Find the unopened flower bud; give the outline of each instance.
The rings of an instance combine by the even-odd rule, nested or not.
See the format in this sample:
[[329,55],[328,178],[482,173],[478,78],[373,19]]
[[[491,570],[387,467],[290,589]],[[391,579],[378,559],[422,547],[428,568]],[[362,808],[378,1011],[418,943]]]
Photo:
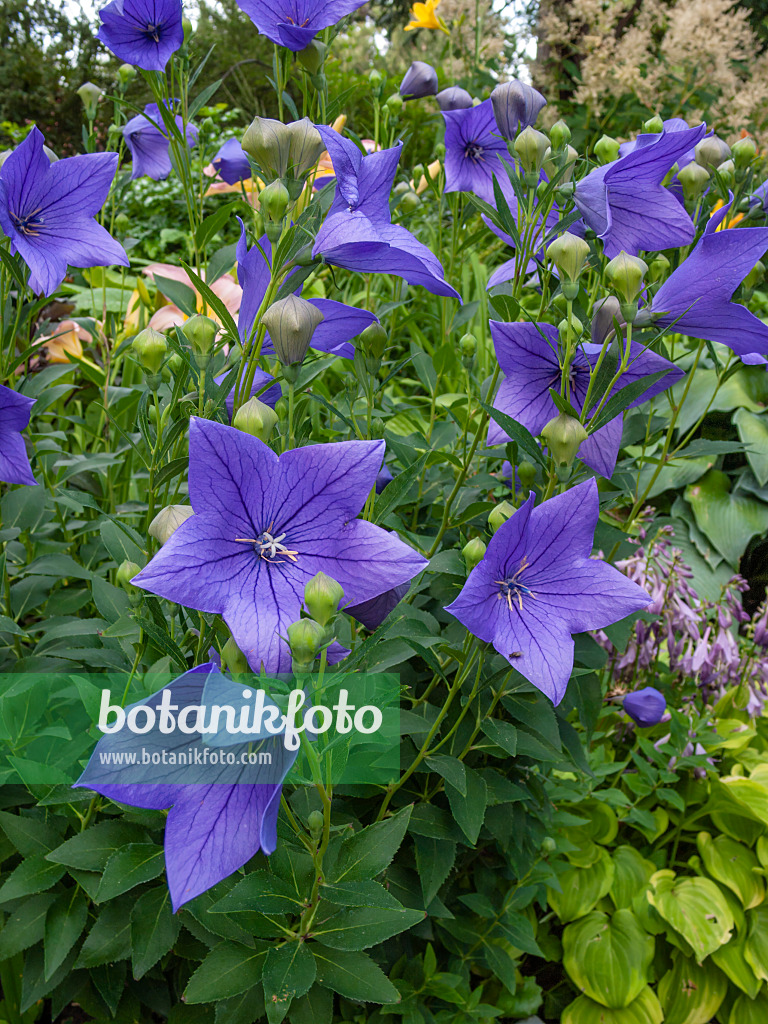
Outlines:
[[104,92],[98,86],[90,82],[86,82],[76,91],[83,104],[87,118],[92,121],[96,114],[99,101]]
[[177,504],[167,506],[159,511],[152,520],[148,530],[149,534],[163,546],[180,525],[195,513],[191,506]]
[[665,279],[670,268],[670,263],[666,256],[662,253],[657,253],[649,265],[647,279],[650,284]]
[[473,106],[473,97],[464,89],[457,86],[451,86],[437,93],[436,99],[441,111],[446,111],[462,109],[467,109]]
[[313,810],[308,814],[307,822],[310,832],[315,838],[319,837],[323,831],[324,825],[324,818],[322,813],[318,810]]
[[259,193],[259,207],[271,223],[278,224],[283,220],[290,200],[290,196],[287,187],[279,180],[274,180]]
[[125,236],[130,228],[131,226],[131,219],[125,212],[121,211],[115,218],[114,226],[116,235]]
[[326,44],[315,38],[302,50],[297,53],[297,57],[302,65],[312,75],[317,74],[321,68],[325,60],[328,48]]
[[392,115],[396,117],[402,110],[404,103],[403,99],[399,92],[390,95],[384,104]]
[[414,191],[410,190],[404,193],[399,203],[399,205],[403,212],[407,214],[411,214],[417,210],[421,204],[421,201],[418,196]]
[[124,88],[137,76],[137,70],[132,64],[124,63],[118,68],[117,73],[119,79]]
[[132,347],[138,361],[142,367],[152,390],[156,390],[160,383],[160,373],[168,348],[164,335],[152,328],[147,327],[133,338]]
[[739,169],[744,169],[748,167],[757,155],[757,146],[753,138],[748,135],[734,143],[731,150],[735,166]]
[[143,596],[141,590],[134,585],[131,581],[141,570],[137,563],[125,559],[118,568],[116,575],[116,582],[128,595],[132,606],[136,607],[141,603]]
[[660,722],[666,710],[666,701],[663,695],[656,689],[652,687],[646,687],[627,694],[623,699],[623,710],[641,727],[650,727]]
[[557,238],[547,247],[546,254],[554,263],[560,275],[562,291],[569,300],[575,299],[579,289],[578,282],[585,265],[590,249],[589,244],[583,239],[566,231],[564,234]]
[[387,347],[388,341],[388,334],[384,327],[379,323],[373,323],[366,328],[360,335],[360,345],[364,353],[375,360],[381,360]]
[[684,199],[689,202],[693,202],[697,200],[708,186],[710,181],[710,172],[698,162],[691,162],[679,170],[677,176],[683,191]]
[[757,262],[744,279],[743,283],[743,287],[749,291],[753,290],[764,281],[766,268],[762,261],[758,260]]
[[558,175],[558,188],[570,182],[573,176],[575,165],[579,155],[574,147],[568,145],[560,151],[554,153],[551,148],[547,151],[542,167],[550,181]]
[[477,348],[477,341],[475,337],[472,333],[466,333],[461,338],[459,342],[459,348],[463,359],[470,360],[474,358]]
[[241,675],[249,672],[249,667],[247,659],[231,636],[224,645],[221,652],[222,669],[228,669],[232,675]]
[[729,187],[735,183],[735,165],[733,159],[729,159],[721,163],[717,168],[717,173],[724,183]]
[[324,627],[336,616],[339,604],[344,596],[344,591],[340,584],[335,580],[321,571],[311,578],[305,586],[304,595],[304,604],[312,620]]
[[558,325],[558,331],[561,338],[565,341],[570,335],[579,338],[583,331],[583,324],[572,311],[570,315],[563,318]]
[[643,123],[643,133],[648,134],[659,134],[663,132],[664,128],[664,124],[662,118],[657,114]]
[[183,44],[187,44],[194,30],[194,26],[191,20],[187,17],[182,17]]
[[571,142],[571,132],[567,124],[561,119],[556,122],[550,130],[550,142],[552,150],[556,152],[564,149]]
[[621,304],[615,296],[607,296],[596,303],[594,307],[591,325],[591,337],[592,343],[602,346],[608,336],[615,333],[617,321],[621,329],[626,325],[626,321],[621,312]]
[[517,475],[520,485],[525,491],[529,491],[535,481],[536,475],[536,468],[531,462],[523,461],[517,465]]
[[233,427],[258,438],[266,444],[269,440],[273,430],[278,421],[278,416],[274,410],[256,397],[252,397],[240,407],[236,413],[232,422]]
[[437,73],[431,65],[423,61],[414,61],[407,71],[401,83],[399,91],[401,96],[405,99],[416,99],[436,95],[438,90],[438,78]]
[[534,124],[541,110],[547,102],[543,95],[526,83],[515,79],[495,87],[491,94],[491,98],[495,119],[500,133],[508,142],[514,139],[519,127],[526,129]]
[[718,136],[714,135],[703,139],[696,145],[694,150],[696,163],[700,165],[710,172],[714,171],[719,165],[730,157],[731,151],[727,143]]
[[525,172],[530,176],[532,180],[526,182],[530,187],[534,187],[538,182],[538,175],[541,169],[546,153],[549,148],[549,141],[544,134],[529,126],[524,129],[517,137],[514,144],[515,151]]
[[553,853],[556,849],[557,845],[555,839],[549,836],[545,836],[541,842],[540,849],[543,855],[547,855]]
[[505,500],[496,505],[491,511],[488,516],[488,525],[493,535],[516,511],[513,505]]
[[294,671],[306,671],[312,666],[326,639],[326,632],[323,626],[311,619],[301,619],[287,627],[287,633],[288,641],[292,656]]
[[219,327],[215,321],[202,314],[195,314],[181,325],[181,331],[190,344],[197,366],[203,370],[208,364]]
[[601,164],[606,164],[615,161],[619,154],[619,144],[617,140],[604,134],[597,142],[594,147],[594,153]]
[[315,330],[324,319],[323,315],[312,303],[292,294],[272,304],[262,316],[262,320],[268,331],[276,354],[283,367],[298,367],[303,362]]
[[636,299],[642,290],[644,283],[644,278],[648,270],[647,264],[641,259],[622,251],[608,263],[605,269],[605,277],[624,305],[636,303]]
[[588,437],[587,432],[582,424],[576,419],[564,413],[560,413],[547,423],[541,432],[542,437],[546,443],[558,469],[567,469],[571,467],[577,455],[580,446]]
[[290,153],[291,136],[286,126],[282,122],[272,119],[256,117],[246,131],[242,140],[242,148],[256,161],[261,173],[261,177],[270,180],[285,176],[287,170]]
[[181,355],[177,352],[173,352],[170,357],[167,364],[170,371],[174,378],[178,378],[183,375],[185,379],[188,374],[187,364]]
[[310,119],[308,117],[292,122],[286,126],[290,137],[289,154],[289,163],[295,178],[301,178],[316,164],[325,148],[319,132]]
[[481,539],[476,537],[470,540],[462,549],[462,556],[468,572],[471,572],[482,560],[487,550],[486,545]]

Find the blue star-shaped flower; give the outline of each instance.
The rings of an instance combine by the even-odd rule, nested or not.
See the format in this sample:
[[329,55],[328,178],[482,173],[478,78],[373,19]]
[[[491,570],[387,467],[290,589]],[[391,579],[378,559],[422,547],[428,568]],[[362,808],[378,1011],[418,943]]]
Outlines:
[[122,61],[148,71],[163,71],[173,53],[180,48],[183,42],[182,9],[181,0],[113,0],[98,13],[102,23],[97,34],[99,39]]

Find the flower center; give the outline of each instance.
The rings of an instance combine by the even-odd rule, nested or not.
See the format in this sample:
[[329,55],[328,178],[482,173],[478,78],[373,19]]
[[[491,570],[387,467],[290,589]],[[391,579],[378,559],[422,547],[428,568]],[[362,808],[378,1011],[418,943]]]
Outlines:
[[235,538],[236,542],[254,544],[254,549],[260,558],[271,564],[284,564],[288,561],[296,562],[298,558],[298,551],[288,549],[283,543],[286,533],[275,536],[270,532],[273,528],[271,523],[269,528],[261,533],[257,538]]
[[162,28],[161,24],[146,23],[145,34],[151,38],[154,42],[159,43],[160,39],[160,33]]
[[469,159],[476,163],[484,160],[484,147],[475,142],[469,142],[465,145],[464,152],[465,158]]
[[307,27],[309,23],[309,18],[305,19],[299,26],[296,20],[287,14],[284,19],[289,23],[298,27]]
[[513,611],[513,600],[517,603],[520,613],[523,609],[523,597],[536,599],[536,595],[518,578],[529,565],[527,558],[523,557],[518,569],[513,575],[501,580],[494,581],[500,588],[497,596],[498,600],[506,599],[509,610]]
[[43,217],[39,215],[39,208],[24,216],[11,212],[10,216],[15,229],[20,233],[32,237],[37,237],[43,225]]

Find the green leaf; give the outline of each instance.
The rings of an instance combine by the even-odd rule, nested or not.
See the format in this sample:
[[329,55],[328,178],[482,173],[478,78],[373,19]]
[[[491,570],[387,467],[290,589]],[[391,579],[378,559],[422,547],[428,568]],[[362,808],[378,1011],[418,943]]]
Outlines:
[[139,979],[170,949],[178,938],[180,927],[179,917],[171,912],[169,892],[166,886],[147,891],[141,895],[134,906],[131,916],[132,969],[134,978]]
[[98,576],[94,576],[91,582],[91,589],[96,607],[100,615],[109,623],[115,623],[124,615],[128,614],[131,608],[130,601],[126,592],[120,588],[114,586]]
[[313,943],[312,950],[317,966],[317,980],[320,985],[338,993],[345,998],[357,1001],[383,1004],[400,1002],[400,994],[381,969],[368,955],[362,952],[352,952],[325,948],[319,943]]
[[315,985],[306,995],[294,1001],[291,1007],[291,1024],[332,1024],[333,1012],[333,992]]
[[744,950],[745,959],[752,969],[756,977],[768,982],[768,906],[764,905],[750,911],[748,917],[748,933]]
[[762,982],[761,978],[757,976],[745,958],[745,951],[746,937],[737,935],[729,942],[713,952],[710,956],[712,960],[737,988],[748,995],[750,999],[754,999],[761,988]]
[[41,854],[35,854],[22,861],[12,872],[0,888],[0,904],[25,896],[41,892],[53,886],[62,876],[65,870],[63,866],[51,863]]
[[607,852],[601,848],[598,858],[594,863],[586,867],[571,867],[558,877],[562,892],[549,888],[548,893],[549,901],[563,924],[576,920],[591,911],[602,897],[608,894],[612,885],[615,871],[613,863]]
[[131,953],[130,916],[132,900],[126,899],[109,903],[100,910],[98,918],[92,927],[80,951],[75,968],[90,968],[129,958]]
[[295,888],[283,879],[266,870],[258,870],[249,874],[234,886],[230,892],[210,908],[212,914],[248,912],[298,914],[305,908],[304,901]]
[[454,818],[471,845],[475,845],[484,821],[487,802],[487,789],[485,781],[475,770],[467,767],[466,771],[466,792],[462,793],[447,781],[445,785],[445,790]]
[[377,497],[374,505],[373,522],[380,523],[388,513],[404,501],[410,488],[415,484],[425,467],[432,452],[426,452],[405,469],[396,475],[392,481]]
[[258,949],[233,942],[223,942],[214,948],[191,977],[184,992],[184,1001],[189,1004],[208,1002],[235,996],[253,987],[261,981],[267,950],[266,943],[260,943]]
[[16,908],[7,918],[0,933],[0,961],[6,960],[39,941],[44,937],[46,915],[55,898],[53,894],[45,893],[30,897],[21,906]]
[[566,1007],[561,1018],[561,1024],[661,1024],[664,1019],[662,1010],[658,1000],[652,989],[646,987],[635,1001],[628,1007],[617,1010],[609,1009],[581,994],[577,999]]
[[361,907],[345,909],[336,913],[330,918],[313,926],[313,936],[327,946],[341,950],[362,950],[384,941],[394,935],[406,930],[424,919],[426,912],[404,908],[379,908]]
[[425,908],[429,906],[450,873],[456,858],[456,843],[452,841],[425,836],[416,835],[414,838],[416,851],[416,862]]
[[294,997],[304,996],[313,985],[317,971],[315,959],[304,941],[292,941],[280,947],[274,947],[268,950],[264,963],[262,980],[268,1017],[271,1023],[283,1019]]
[[760,865],[756,856],[747,846],[723,835],[719,835],[714,838],[707,832],[703,831],[697,835],[697,847],[707,872],[715,879],[733,891],[741,902],[745,910],[762,904],[765,894],[765,887],[760,874]]
[[733,417],[733,421],[737,428],[741,440],[748,448],[746,455],[750,466],[760,485],[764,486],[768,481],[768,418],[764,415],[756,415],[746,409],[742,408],[737,410]]
[[483,953],[488,967],[494,976],[500,980],[510,994],[514,995],[517,988],[517,967],[518,963],[507,945],[495,942],[491,939],[485,939],[483,943]]
[[651,880],[648,900],[661,916],[691,947],[699,964],[711,953],[729,940],[734,926],[734,919],[725,897],[714,882],[703,877],[677,878],[672,870],[663,870],[655,873]]
[[163,848],[151,843],[133,843],[112,854],[106,864],[95,902],[99,903],[106,902],[142,883],[157,877],[164,869],[164,859]]
[[631,907],[633,900],[637,894],[645,889],[651,877],[656,872],[656,867],[653,862],[646,860],[633,846],[623,845],[613,851],[614,876],[610,889],[610,895],[617,909],[626,909]]
[[481,730],[495,745],[501,748],[514,757],[517,753],[517,743],[518,733],[516,728],[509,723],[500,719],[486,718],[481,724]]
[[531,462],[537,463],[545,469],[547,466],[547,461],[543,455],[539,446],[528,430],[516,421],[501,411],[485,403],[481,403],[482,407],[497,424],[503,429],[510,439],[514,440],[526,454]]
[[142,837],[143,833],[134,826],[116,820],[98,823],[73,836],[48,854],[47,859],[55,863],[90,871],[102,871],[110,857],[118,850]]
[[648,975],[654,952],[654,938],[645,932],[631,910],[616,910],[612,916],[599,912],[593,912],[566,927],[563,934],[563,962],[565,969],[577,988],[601,1005],[616,1009],[625,1008],[638,997],[650,979]]
[[644,394],[658,381],[667,374],[668,370],[663,370],[626,385],[613,395],[600,411],[588,424],[589,432],[593,433],[624,412],[630,405]]
[[371,880],[354,881],[323,884],[320,889],[321,898],[336,906],[363,907],[399,908],[400,904],[380,883]]
[[197,301],[194,289],[184,283],[155,274],[153,280],[158,289],[168,300],[179,308],[186,316],[191,317],[197,312]]
[[[195,116],[209,101],[215,94],[222,83],[222,79],[219,79],[208,86],[194,99],[190,105],[187,116],[188,120],[192,120]],[[200,243],[201,247],[203,243]]]
[[730,493],[730,478],[721,471],[712,469],[704,477],[686,488],[685,497],[692,506],[697,525],[732,566],[737,566],[751,538],[768,530],[768,506],[744,493]]
[[135,562],[141,566],[146,560],[146,554],[142,549],[133,539],[122,524],[110,519],[104,519],[100,525],[100,534],[103,542],[110,556],[118,566],[126,560]]
[[768,993],[764,988],[754,1000],[744,995],[740,995],[733,1004],[726,1024],[764,1024],[768,1017]]
[[430,769],[438,774],[458,792],[462,797],[466,797],[467,789],[466,770],[462,761],[454,757],[439,754],[426,757],[425,762]]
[[38,819],[19,814],[14,814],[4,811],[0,811],[0,826],[9,840],[22,856],[30,856],[36,854],[45,854],[61,844],[61,835],[53,826]]
[[82,892],[75,887],[59,895],[48,910],[45,923],[44,944],[44,972],[46,980],[50,979],[63,962],[85,928],[87,917],[87,901]]
[[728,981],[724,974],[711,962],[700,965],[693,960],[676,952],[672,968],[659,981],[657,992],[664,1014],[664,1020],[672,1024],[676,1021],[710,1021],[720,1008],[728,988]]
[[388,866],[400,846],[409,822],[412,806],[407,806],[391,817],[367,827],[346,840],[342,845],[332,878],[334,882],[359,880],[376,876]]

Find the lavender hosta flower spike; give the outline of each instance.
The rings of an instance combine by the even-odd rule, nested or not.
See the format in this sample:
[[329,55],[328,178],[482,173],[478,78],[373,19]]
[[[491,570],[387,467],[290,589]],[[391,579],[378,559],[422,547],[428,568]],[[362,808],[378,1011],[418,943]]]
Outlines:
[[173,53],[179,49],[183,43],[182,8],[181,0],[113,0],[98,12],[102,23],[96,36],[118,59],[147,71],[163,71]]
[[743,306],[730,300],[734,291],[768,248],[768,228],[731,228],[718,230],[731,207],[729,202],[709,220],[702,236],[690,254],[665,282],[654,296],[650,307],[641,311],[641,323],[649,315],[656,327],[667,327],[676,332],[726,345],[741,357],[768,355],[768,326]]
[[364,156],[355,144],[332,129],[318,124],[318,129],[328,150],[336,175],[336,194],[332,205],[318,233],[313,250],[313,256],[322,256],[327,263],[361,273],[387,273],[404,278],[409,284],[422,286],[434,294],[460,299],[459,293],[445,281],[443,268],[437,257],[406,228],[391,223],[389,199],[403,144]]
[[[280,737],[260,742],[271,753],[271,764],[257,768],[264,781],[232,784],[215,781],[215,768],[204,769],[214,777],[212,782],[190,782],[190,767],[178,768],[150,766],[143,770],[134,766],[126,768],[124,763],[104,765],[103,754],[134,753],[139,749],[167,751],[177,745],[184,751],[202,742],[201,736],[161,734],[157,726],[149,733],[138,735],[126,729],[101,737],[75,788],[88,788],[116,802],[148,809],[169,809],[164,840],[167,879],[174,911],[243,866],[258,850],[270,855],[277,846],[276,825],[283,779],[295,760],[296,752],[286,750]],[[197,666],[169,684],[176,707],[204,704],[203,692],[213,686],[223,687],[228,682],[213,663]],[[154,707],[160,703],[162,690],[138,702]]]
[[[494,407],[516,420],[537,437],[548,422],[559,414],[549,391],[550,387],[560,393],[562,377],[556,328],[546,323],[506,323],[491,321],[490,326],[497,358],[504,375],[494,401]],[[675,384],[684,374],[676,366],[638,343],[632,342],[627,369],[614,387],[613,393],[633,382],[665,369],[667,373],[630,404],[630,408],[641,404]],[[618,416],[592,434],[580,445],[578,457],[600,475],[610,478],[614,470],[622,435],[622,417]],[[601,345],[586,343],[574,352],[570,373],[570,401],[580,412],[586,398],[591,372],[601,352]],[[509,438],[500,426],[493,422],[489,426],[488,445],[504,444]]]
[[596,481],[590,479],[534,508],[533,494],[493,535],[482,561],[472,570],[459,596],[446,609],[479,639],[488,642],[522,674],[556,704],[563,698],[573,667],[573,634],[608,625],[646,607],[651,600],[647,593],[608,563],[591,557],[599,509]]
[[25,445],[21,433],[29,424],[31,412],[35,400],[0,384],[0,480],[7,483],[33,485],[37,483],[32,473]]
[[627,694],[623,699],[623,710],[641,727],[646,728],[654,726],[660,722],[666,710],[666,699],[658,690],[652,687],[646,687]]
[[82,267],[130,265],[125,251],[94,218],[106,200],[117,168],[117,153],[88,154],[62,159],[51,164],[44,150],[42,133],[34,126],[26,139],[5,159],[0,170],[0,225],[10,240],[12,253],[18,252],[31,271],[29,286],[36,293],[53,294],[65,277],[68,265]]
[[362,6],[367,0],[237,0],[238,5],[253,22],[260,33],[275,43],[296,52],[305,49],[319,31],[336,24],[343,18]]
[[226,141],[220,148],[211,161],[212,165],[224,182],[230,185],[234,185],[241,181],[247,181],[253,176],[248,158],[239,141],[233,138]]
[[675,196],[661,184],[669,169],[690,150],[706,133],[706,125],[676,131],[665,130],[648,144],[637,147],[627,155],[594,170],[578,182],[573,198],[585,222],[603,242],[605,254],[610,260],[622,250],[635,257],[642,250],[654,251],[685,245],[693,240],[695,233],[693,222]]
[[[164,131],[162,116],[157,104],[152,103],[145,106],[143,114],[137,115],[128,121],[121,131],[132,157],[132,180],[145,175],[155,180],[163,180],[171,173],[172,167],[169,150],[169,140]],[[194,125],[187,123],[186,132],[187,145],[191,148],[197,143],[198,131]],[[182,128],[182,118],[176,114],[175,121],[180,131]]]
[[351,441],[308,446],[278,455],[256,438],[216,422],[193,418],[190,423],[189,492],[195,515],[182,524],[133,582],[148,591],[194,609],[223,615],[235,641],[256,671],[262,662],[268,672],[290,671],[292,657],[284,639],[288,625],[299,619],[305,583],[321,570],[341,584],[347,601],[357,605],[415,577],[425,566],[427,561],[390,533],[357,518],[375,482],[384,454],[384,442]]
[[509,159],[507,144],[501,136],[494,115],[493,106],[490,99],[475,106],[464,109],[444,111],[445,129],[445,156],[446,192],[463,191],[472,192],[488,203],[494,204],[493,177],[507,179],[507,174],[501,158]]
[[[251,335],[255,319],[270,283],[272,251],[272,245],[266,235],[261,238],[258,245],[248,250],[244,225],[241,220],[241,234],[237,247],[238,281],[244,291],[238,317],[238,327],[243,344],[247,343]],[[354,346],[349,342],[373,323],[378,323],[378,318],[366,310],[346,305],[338,301],[325,299],[310,299],[310,303],[323,317],[313,332],[310,345],[314,349],[350,359],[354,357]],[[274,355],[274,347],[268,332],[262,347],[262,354]],[[295,291],[298,296],[301,292],[300,285]],[[290,274],[285,280],[290,280]]]

